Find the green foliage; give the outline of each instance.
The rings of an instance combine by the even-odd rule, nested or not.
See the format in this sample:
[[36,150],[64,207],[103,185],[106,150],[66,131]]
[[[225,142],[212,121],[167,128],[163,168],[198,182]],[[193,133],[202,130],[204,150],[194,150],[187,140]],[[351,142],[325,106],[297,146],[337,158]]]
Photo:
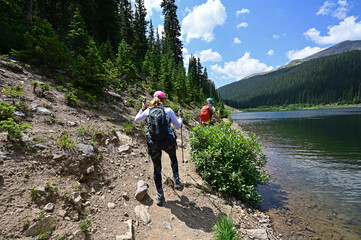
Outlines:
[[134,124],[132,123],[124,123],[123,126],[124,130],[126,133],[127,134],[134,134],[134,132],[136,129]]
[[40,20],[33,22],[33,28],[25,34],[25,38],[26,46],[25,50],[15,51],[14,50],[13,54],[27,61],[34,58],[42,65],[44,64],[59,68],[64,68],[69,61],[69,52],[67,48],[64,43],[59,40],[58,35],[56,35],[50,23],[46,20]]
[[88,218],[83,219],[85,220],[80,221],[79,226],[82,231],[85,232],[90,228],[91,224],[91,219],[87,217]]
[[22,8],[14,1],[10,0],[0,0],[0,27],[1,31],[0,46],[0,53],[8,53],[12,49],[19,49],[23,48],[25,43],[23,34],[27,31],[28,25],[25,16],[22,12]]
[[68,89],[62,86],[58,86],[57,89],[58,91],[63,92],[67,92],[68,90]]
[[43,220],[45,218],[45,214],[42,210],[39,214],[38,218],[36,219],[39,221]]
[[44,92],[50,91],[52,87],[51,87],[49,83],[45,83],[47,84],[43,84],[39,87],[42,89],[42,95],[46,93]]
[[14,107],[7,103],[3,101],[1,101],[0,104],[0,120],[4,120],[9,118],[13,118],[15,110],[15,107]]
[[22,92],[23,88],[21,85],[17,85],[15,86],[9,86],[8,88],[4,88],[2,91],[2,94],[4,94],[12,98],[13,102],[14,105],[15,103],[15,99],[18,99],[20,102],[20,100],[22,96]]
[[235,228],[233,226],[233,221],[230,215],[228,218],[226,214],[219,214],[221,215],[213,229],[215,237],[216,240],[239,240],[241,239]]
[[37,86],[38,88],[39,82],[35,80],[36,81],[32,81],[31,84],[33,87],[33,91],[35,94],[36,90]]
[[57,192],[58,190],[58,186],[57,188],[56,184],[50,184],[48,181],[46,184],[45,190],[48,191],[53,192]]
[[26,129],[31,128],[31,125],[27,124],[28,123],[20,124],[16,123],[13,119],[14,118],[7,118],[9,119],[0,121],[0,131],[7,131],[8,133],[8,139],[12,141],[21,139],[22,135],[22,134]]
[[73,92],[70,92],[66,94],[66,96],[67,104],[71,106],[75,106],[79,105],[80,102],[77,97]]
[[256,189],[258,185],[263,184],[270,178],[264,169],[267,160],[261,151],[260,145],[257,138],[253,135],[249,138],[245,138],[239,130],[233,129],[227,124],[223,122],[214,126],[206,127],[198,126],[194,128],[190,138],[192,160],[197,164],[197,170],[201,173],[202,178],[222,192],[230,193],[243,199],[253,199],[257,201],[261,200],[261,196],[258,194]]
[[32,188],[31,190],[30,188],[31,200],[34,201],[40,197],[39,191],[34,188]]
[[123,41],[119,44],[118,51],[116,61],[116,65],[120,72],[121,76],[127,75],[128,78],[133,79],[136,77],[136,68],[134,63],[132,59],[132,53],[133,51],[130,45],[129,45],[124,41]]
[[51,235],[51,232],[44,232],[40,231],[40,232],[37,236],[37,240],[46,240],[50,239]]
[[76,141],[73,140],[68,132],[63,132],[63,134],[61,136],[58,140],[58,144],[63,148],[75,148]]

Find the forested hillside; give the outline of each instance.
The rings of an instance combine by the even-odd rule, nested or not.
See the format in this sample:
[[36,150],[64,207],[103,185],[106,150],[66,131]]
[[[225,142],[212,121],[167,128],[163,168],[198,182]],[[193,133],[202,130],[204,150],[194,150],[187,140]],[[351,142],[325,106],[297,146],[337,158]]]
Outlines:
[[207,70],[202,67],[200,60],[194,57],[190,57],[188,73],[186,75],[182,53],[182,43],[180,39],[181,30],[177,15],[177,7],[174,0],[163,1],[161,5],[164,16],[164,32],[157,32],[154,28],[151,21],[145,19],[147,13],[144,4],[144,0],[136,0],[134,10],[130,0],[99,0],[77,1],[66,0],[62,1],[52,0],[0,0],[0,53],[25,62],[32,65],[39,65],[46,69],[56,69],[58,73],[58,80],[76,88],[75,95],[84,96],[93,100],[101,97],[104,88],[113,88],[119,92],[126,90],[130,85],[141,84],[151,91],[164,90],[171,99],[187,104],[193,102],[204,102],[205,98],[212,97],[218,100],[218,96],[213,81],[208,79]]
[[222,87],[218,89],[220,95],[226,104],[236,108],[250,108],[262,106],[270,106],[299,103],[304,104],[352,103],[361,103],[361,51],[356,50],[335,55],[320,58],[309,61],[297,66],[283,68],[273,72],[248,78]]

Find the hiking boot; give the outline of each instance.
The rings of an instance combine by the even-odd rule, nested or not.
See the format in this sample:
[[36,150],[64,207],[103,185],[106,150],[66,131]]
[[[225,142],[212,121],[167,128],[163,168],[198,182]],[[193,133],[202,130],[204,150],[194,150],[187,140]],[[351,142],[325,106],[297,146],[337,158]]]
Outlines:
[[165,203],[164,193],[161,194],[157,193],[156,198],[156,204],[159,206],[163,205],[164,201]]
[[183,184],[182,183],[179,178],[178,178],[174,180],[174,188],[178,190],[180,190],[181,189]]

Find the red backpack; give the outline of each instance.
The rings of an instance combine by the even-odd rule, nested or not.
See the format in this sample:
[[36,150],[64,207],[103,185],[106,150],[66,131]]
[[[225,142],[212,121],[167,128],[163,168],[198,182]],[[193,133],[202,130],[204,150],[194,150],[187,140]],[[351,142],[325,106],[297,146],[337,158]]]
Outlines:
[[211,109],[209,105],[204,105],[206,106],[203,106],[201,110],[200,117],[201,122],[206,122],[210,119],[212,115],[211,113]]

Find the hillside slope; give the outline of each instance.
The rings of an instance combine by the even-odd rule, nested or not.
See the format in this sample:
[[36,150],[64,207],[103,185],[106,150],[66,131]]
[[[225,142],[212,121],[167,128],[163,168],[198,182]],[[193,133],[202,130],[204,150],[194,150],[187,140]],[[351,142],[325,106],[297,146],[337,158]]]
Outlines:
[[361,57],[361,50],[355,50],[348,52],[314,59],[293,67],[282,68],[276,71],[255,76],[229,84],[218,89],[219,94],[226,104],[236,108],[248,108],[262,106],[269,106],[299,103],[304,104],[323,104],[339,102],[350,103],[357,103],[361,101],[361,74],[360,76],[361,63],[359,60]]
[[[147,155],[144,134],[145,125],[140,124],[135,126],[131,124],[137,111],[134,107],[140,105],[139,101],[132,102],[131,97],[142,95],[151,101],[151,95],[141,86],[132,86],[133,96],[123,93],[119,95],[109,92],[104,100],[94,103],[82,102],[76,107],[68,106],[64,90],[55,79],[59,74],[24,66],[17,62],[0,59],[0,89],[21,85],[23,97],[11,99],[5,91],[0,100],[17,106],[15,118],[17,122],[25,122],[32,125],[19,142],[8,141],[6,132],[0,132],[0,239],[101,239],[213,239],[212,229],[220,212],[231,214],[235,224],[244,239],[250,239],[256,231],[266,234],[267,239],[279,239],[273,228],[269,216],[258,210],[250,207],[235,199],[223,199],[206,186],[202,189],[203,183],[190,159],[188,145],[190,127],[183,128],[184,154],[185,163],[181,163],[182,149],[178,148],[177,153],[180,169],[180,174],[185,186],[182,191],[175,191],[171,185],[165,185],[165,194],[166,202],[162,208],[155,205],[155,189],[153,181],[153,165]],[[144,180],[149,186],[148,193],[142,201],[138,201],[135,196],[138,180]],[[50,84],[53,88],[40,97],[39,88],[34,92],[31,84],[34,80]],[[169,158],[163,154],[162,161],[165,180],[171,173]],[[195,119],[190,118],[190,125],[198,124]],[[181,131],[177,130],[179,145]],[[127,236],[129,229],[132,235]]]

